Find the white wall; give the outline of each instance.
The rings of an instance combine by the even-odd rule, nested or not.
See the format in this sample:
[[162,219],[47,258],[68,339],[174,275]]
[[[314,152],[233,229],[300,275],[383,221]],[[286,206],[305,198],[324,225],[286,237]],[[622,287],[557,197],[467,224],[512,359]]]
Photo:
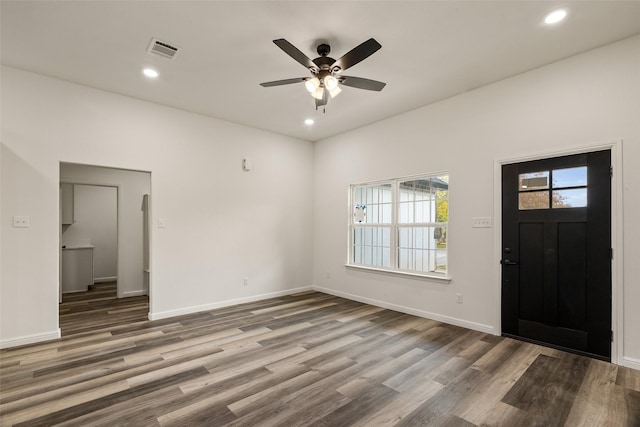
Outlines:
[[[75,222],[71,225],[63,225],[61,245],[90,244],[94,246],[93,257],[94,280],[98,280],[117,277],[117,256],[118,252],[117,241],[117,188],[113,187],[90,185],[75,185],[74,186],[74,212]],[[64,166],[61,171],[61,179],[64,180]]]
[[[59,333],[57,315],[58,306],[59,162],[77,163],[151,172],[151,300],[151,317],[161,317],[263,296],[280,294],[312,285],[312,228],[313,145],[307,142],[89,88],[8,67],[2,67],[1,219],[0,346],[6,347],[54,337]],[[14,215],[29,215],[31,224],[29,228],[12,228],[10,218]],[[241,160],[244,156],[253,159],[252,172],[241,171]],[[166,228],[157,228],[158,218],[165,219]],[[243,286],[243,277],[249,278],[248,286]]]
[[[314,284],[331,292],[380,302],[405,310],[487,331],[498,331],[499,281],[493,229],[471,228],[471,217],[498,216],[494,209],[494,168],[497,161],[603,142],[618,138],[624,140],[623,170],[614,172],[622,175],[624,186],[624,299],[618,308],[623,309],[624,329],[615,331],[625,339],[618,362],[640,368],[640,312],[637,308],[640,304],[640,224],[637,220],[640,205],[640,37],[634,37],[515,77],[318,143],[315,147],[315,187]],[[344,268],[347,257],[347,190],[349,184],[442,170],[450,171],[449,273],[454,278],[449,284],[360,271]],[[464,304],[456,304],[456,293],[464,294]]]

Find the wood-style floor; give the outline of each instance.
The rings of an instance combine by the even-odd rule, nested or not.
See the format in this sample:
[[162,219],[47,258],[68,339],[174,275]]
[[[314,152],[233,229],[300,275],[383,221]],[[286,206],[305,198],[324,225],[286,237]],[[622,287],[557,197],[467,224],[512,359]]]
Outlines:
[[640,372],[630,369],[526,343],[469,330],[315,292],[304,293],[159,321],[147,321],[147,304],[143,297],[118,300],[97,289],[95,300],[89,294],[69,296],[61,306],[62,340],[1,351],[0,425],[37,426],[351,426],[640,426]]

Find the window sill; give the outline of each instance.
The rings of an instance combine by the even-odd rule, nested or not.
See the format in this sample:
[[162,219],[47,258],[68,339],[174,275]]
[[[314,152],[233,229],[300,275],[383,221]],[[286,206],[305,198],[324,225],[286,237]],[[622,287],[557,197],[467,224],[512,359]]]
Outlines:
[[445,284],[449,284],[452,280],[451,276],[439,274],[419,273],[415,273],[403,271],[385,269],[351,264],[345,264],[345,267],[352,269],[361,270],[377,273],[380,273],[408,277],[418,279],[422,279],[435,281],[444,283]]

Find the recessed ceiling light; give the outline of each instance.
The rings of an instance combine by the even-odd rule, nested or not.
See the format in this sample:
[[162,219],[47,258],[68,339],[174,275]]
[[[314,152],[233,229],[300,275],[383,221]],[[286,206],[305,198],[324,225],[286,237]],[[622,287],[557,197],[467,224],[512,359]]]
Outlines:
[[549,25],[558,23],[565,19],[567,15],[567,11],[563,9],[559,9],[550,13],[545,17],[544,22]]
[[159,75],[157,71],[153,69],[149,68],[145,68],[143,71],[144,75],[150,78],[155,78]]
[[304,122],[305,124],[309,126],[314,124],[314,120],[312,119],[306,119]]

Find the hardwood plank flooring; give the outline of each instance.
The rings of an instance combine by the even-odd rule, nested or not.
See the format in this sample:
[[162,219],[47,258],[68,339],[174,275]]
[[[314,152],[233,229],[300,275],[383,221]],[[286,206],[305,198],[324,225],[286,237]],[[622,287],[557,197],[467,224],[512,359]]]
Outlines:
[[10,426],[450,426],[640,426],[640,372],[548,348],[473,331],[316,292],[308,292],[158,321],[147,321],[148,301],[145,297],[116,299],[114,283],[98,285],[86,293],[66,295],[60,307],[61,340],[0,351],[0,426]]
[[121,326],[126,326],[136,322],[143,322],[148,319],[149,305],[147,296],[140,296],[117,299],[117,282],[108,282],[92,285],[87,292],[82,292],[63,294],[63,300],[59,307],[59,320],[61,331],[63,336],[85,332],[93,333],[98,329],[105,327],[109,330]]

